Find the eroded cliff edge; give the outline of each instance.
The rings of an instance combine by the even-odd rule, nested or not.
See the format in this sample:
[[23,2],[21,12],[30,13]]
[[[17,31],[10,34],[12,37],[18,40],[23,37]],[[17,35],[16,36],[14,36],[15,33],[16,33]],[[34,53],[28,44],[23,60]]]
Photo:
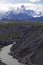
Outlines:
[[[28,63],[29,58],[31,58],[32,63],[35,63],[39,65],[43,65],[43,51],[42,53],[43,47],[43,26],[37,25],[33,26],[29,26],[29,27],[25,34],[21,37],[19,41],[15,42],[17,43],[13,45],[10,50],[11,50],[10,55],[12,55],[14,59],[15,57],[19,62],[27,64],[25,63]],[[38,59],[38,60],[37,61],[37,59]]]

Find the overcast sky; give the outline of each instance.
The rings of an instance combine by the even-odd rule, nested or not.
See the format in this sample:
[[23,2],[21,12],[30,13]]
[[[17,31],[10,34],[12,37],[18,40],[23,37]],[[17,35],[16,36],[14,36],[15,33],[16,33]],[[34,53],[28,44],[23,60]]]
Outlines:
[[42,11],[43,13],[43,0],[0,0],[0,11],[6,11],[10,9],[10,8],[14,9],[12,8],[16,9],[16,7],[20,7],[21,5],[25,5],[26,9],[32,9],[36,11]]

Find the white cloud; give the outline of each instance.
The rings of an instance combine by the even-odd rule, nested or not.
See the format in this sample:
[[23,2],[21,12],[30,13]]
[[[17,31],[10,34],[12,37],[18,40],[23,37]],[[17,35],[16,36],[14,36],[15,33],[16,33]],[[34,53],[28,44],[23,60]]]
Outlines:
[[1,4],[6,3],[10,2],[8,1],[10,0],[0,0],[0,2]]
[[43,0],[0,0],[0,3],[14,3],[12,4],[17,3],[30,3],[28,2],[34,3],[41,2],[39,3],[43,2]]
[[20,8],[21,5],[24,5],[26,9],[29,9],[37,11],[35,12],[42,11],[43,13],[43,5],[42,4],[38,4],[28,3],[20,3],[22,4],[18,3],[19,4],[2,4],[4,5],[0,4],[0,11],[7,11],[11,8],[15,10],[18,6]]
[[0,4],[0,11],[7,11],[8,10],[8,6],[4,4],[2,4],[4,5]]
[[34,2],[32,3],[36,2],[40,2],[42,0],[27,0],[30,2]]

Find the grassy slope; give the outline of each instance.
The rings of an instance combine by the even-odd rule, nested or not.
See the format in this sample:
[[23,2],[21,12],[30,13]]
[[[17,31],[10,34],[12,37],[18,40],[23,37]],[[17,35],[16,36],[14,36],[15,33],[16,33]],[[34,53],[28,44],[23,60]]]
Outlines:
[[0,40],[9,40],[16,39],[20,38],[20,35],[13,29],[17,26],[24,25],[38,25],[42,26],[43,29],[43,23],[27,23],[21,22],[23,23],[17,22],[19,23],[14,22],[16,23],[6,23],[0,24]]

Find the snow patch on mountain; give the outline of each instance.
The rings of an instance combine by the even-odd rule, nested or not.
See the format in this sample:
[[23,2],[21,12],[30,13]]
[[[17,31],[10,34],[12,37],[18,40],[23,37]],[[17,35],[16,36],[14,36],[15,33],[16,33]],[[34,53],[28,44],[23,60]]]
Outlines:
[[1,13],[0,14],[0,19],[14,19],[12,20],[20,19],[24,19],[22,18],[27,19],[28,19],[32,17],[36,18],[37,17],[42,17],[43,15],[43,13],[41,11],[37,12],[33,10],[28,9],[30,10],[26,10],[24,5],[23,4],[20,8],[18,7],[17,6],[17,10],[10,9],[9,11],[5,12],[3,13],[5,14]]

